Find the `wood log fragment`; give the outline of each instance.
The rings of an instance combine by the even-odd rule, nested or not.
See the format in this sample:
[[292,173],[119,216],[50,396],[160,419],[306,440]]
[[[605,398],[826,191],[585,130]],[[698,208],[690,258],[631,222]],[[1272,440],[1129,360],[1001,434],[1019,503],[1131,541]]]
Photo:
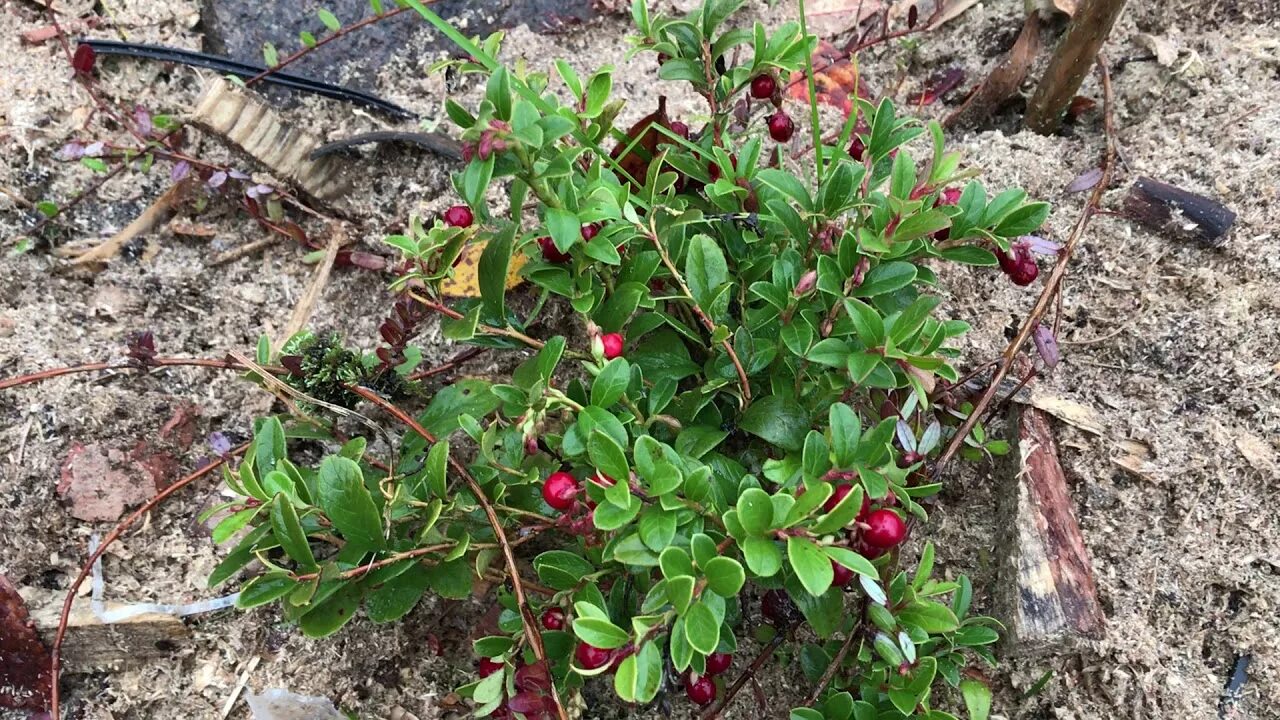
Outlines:
[[287,124],[281,116],[259,96],[250,91],[236,88],[220,76],[206,82],[190,119],[197,127],[220,136],[261,163],[274,174],[292,183],[312,198],[345,213],[351,209],[345,200],[350,188],[347,179],[346,165],[340,156],[330,155],[313,160],[309,157],[321,144],[317,138],[306,132]]
[[1077,9],[1067,30],[1056,48],[1049,64],[1029,101],[1025,119],[1026,125],[1034,131],[1043,134],[1056,132],[1062,121],[1064,112],[1078,91],[1085,77],[1093,67],[1095,58],[1123,8],[1125,0],[1084,0]]
[[1011,413],[1011,427],[1017,427],[1017,451],[1011,454],[1013,466],[1006,471],[999,518],[1007,536],[1002,539],[997,603],[1008,628],[1007,643],[1019,655],[1034,655],[1064,651],[1086,638],[1099,638],[1104,630],[1105,617],[1098,601],[1091,565],[1075,515],[1048,416],[1035,408],[1015,406]]
[[[181,620],[171,615],[155,613],[141,615],[110,624],[102,623],[93,612],[88,597],[78,599],[72,609],[62,650],[62,665],[67,672],[96,672],[137,666],[157,658],[169,657],[190,637],[190,631]],[[47,645],[52,645],[58,625],[63,593],[27,587],[19,590],[27,603],[38,633]],[[105,605],[108,611],[125,606],[108,601]]]
[[1222,247],[1226,241],[1228,232],[1235,222],[1236,213],[1215,200],[1148,177],[1139,177],[1125,196],[1125,215],[1159,232],[1180,238],[1198,240],[1213,248]]

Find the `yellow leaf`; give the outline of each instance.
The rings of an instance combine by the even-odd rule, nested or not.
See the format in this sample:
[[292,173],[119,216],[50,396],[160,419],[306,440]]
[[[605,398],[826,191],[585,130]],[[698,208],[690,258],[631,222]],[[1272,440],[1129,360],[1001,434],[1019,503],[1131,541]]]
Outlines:
[[[443,294],[448,297],[480,297],[478,265],[482,253],[487,243],[482,242],[466,246],[460,255],[457,263],[452,270],[452,275],[443,282],[442,287]],[[508,291],[524,283],[524,279],[519,272],[529,259],[525,254],[519,253],[512,256],[509,265],[506,283]]]

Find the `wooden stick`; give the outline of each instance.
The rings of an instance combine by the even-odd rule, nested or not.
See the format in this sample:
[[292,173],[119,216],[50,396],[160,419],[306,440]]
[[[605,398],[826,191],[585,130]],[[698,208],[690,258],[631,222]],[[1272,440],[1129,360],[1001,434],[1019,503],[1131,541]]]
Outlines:
[[282,346],[286,341],[305,327],[313,313],[325,286],[326,286],[340,247],[346,242],[345,234],[338,223],[330,223],[330,237],[325,254],[318,265],[310,283],[295,307],[283,333],[278,337],[277,347]]
[[72,265],[82,265],[106,261],[114,257],[123,246],[135,238],[148,232],[171,217],[176,206],[180,202],[183,195],[183,183],[176,183],[161,195],[135,220],[107,240],[72,259]]
[[1060,125],[1064,111],[1079,89],[1102,45],[1108,36],[1124,5],[1124,0],[1084,0],[1075,14],[1067,31],[1059,43],[1043,76],[1029,102],[1025,119],[1026,125],[1034,131],[1043,134],[1053,134]]
[[1013,467],[1007,472],[1001,512],[1001,526],[1007,528],[1004,544],[1005,558],[1000,567],[1001,581],[996,603],[1004,607],[1009,631],[1006,639],[1021,655],[1062,651],[1083,637],[1096,638],[1103,632],[1105,621],[1083,537],[1078,525],[1048,415],[1031,407],[1013,408],[1010,425],[1017,428],[1017,450]]

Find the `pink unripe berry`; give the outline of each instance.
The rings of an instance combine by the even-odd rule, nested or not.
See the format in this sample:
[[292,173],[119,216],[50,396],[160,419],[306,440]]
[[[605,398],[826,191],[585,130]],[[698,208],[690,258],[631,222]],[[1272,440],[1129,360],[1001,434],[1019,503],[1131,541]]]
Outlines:
[[466,228],[472,225],[474,221],[474,215],[471,209],[464,205],[454,205],[447,209],[443,215],[444,222],[451,227]]

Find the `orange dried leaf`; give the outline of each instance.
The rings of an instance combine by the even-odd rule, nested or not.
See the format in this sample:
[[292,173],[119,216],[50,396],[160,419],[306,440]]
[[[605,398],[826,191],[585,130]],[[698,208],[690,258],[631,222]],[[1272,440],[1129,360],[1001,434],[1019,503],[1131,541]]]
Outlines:
[[[817,101],[837,108],[847,117],[854,111],[854,96],[870,101],[873,96],[865,81],[861,78],[849,55],[826,40],[821,40],[812,58]],[[786,92],[788,97],[805,103],[809,102],[808,87],[804,72],[792,73]]]

